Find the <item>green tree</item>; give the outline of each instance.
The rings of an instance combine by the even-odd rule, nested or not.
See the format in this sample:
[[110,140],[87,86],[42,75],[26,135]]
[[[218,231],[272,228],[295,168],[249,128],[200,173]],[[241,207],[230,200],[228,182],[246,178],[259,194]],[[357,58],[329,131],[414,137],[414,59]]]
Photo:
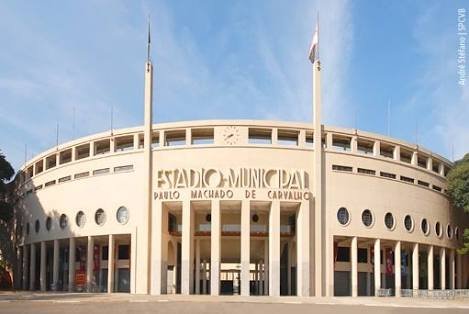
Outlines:
[[1,275],[1,274],[11,276],[5,271],[10,270],[15,271],[15,266],[17,261],[16,250],[15,251],[16,244],[13,240],[14,230],[15,232],[14,213],[14,194],[15,180],[11,180],[15,173],[13,168],[0,151],[0,288],[10,288],[11,282],[6,283],[4,279],[7,277]]
[[[454,208],[462,209],[466,212],[469,212],[469,152],[460,160],[455,162],[455,166],[451,170],[448,175],[448,192],[450,196],[451,202]],[[457,251],[461,254],[465,254],[469,253],[469,229],[465,229],[463,237],[464,239],[464,247]]]

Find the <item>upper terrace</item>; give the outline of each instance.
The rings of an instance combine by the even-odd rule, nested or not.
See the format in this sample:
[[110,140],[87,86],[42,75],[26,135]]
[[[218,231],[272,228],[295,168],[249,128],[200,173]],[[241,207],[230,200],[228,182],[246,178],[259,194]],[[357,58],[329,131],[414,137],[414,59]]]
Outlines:
[[[188,121],[168,123],[154,124],[152,138],[152,147],[156,150],[227,146],[283,148],[305,150],[313,150],[313,129],[308,123],[248,120],[207,120],[205,121]],[[444,178],[452,165],[450,161],[417,145],[409,143],[382,135],[358,130],[324,126],[323,145],[326,151],[334,151],[357,155],[364,155],[374,158],[387,160],[417,168]],[[106,154],[119,154],[123,152],[143,150],[143,127],[134,127],[104,132],[76,139],[59,145],[41,153],[22,166],[23,176],[23,182],[35,177],[52,169],[82,160],[96,158]],[[226,126],[237,126],[236,142],[226,142]]]

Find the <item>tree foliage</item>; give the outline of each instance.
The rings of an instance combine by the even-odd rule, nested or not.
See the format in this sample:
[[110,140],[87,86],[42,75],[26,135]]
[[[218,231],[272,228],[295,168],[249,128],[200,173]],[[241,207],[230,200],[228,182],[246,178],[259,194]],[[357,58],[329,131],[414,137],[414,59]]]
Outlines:
[[11,280],[6,284],[5,278],[10,278],[10,275],[7,270],[9,269],[15,271],[15,267],[17,259],[16,252],[16,242],[14,241],[15,225],[14,213],[15,193],[14,193],[16,181],[11,179],[15,173],[13,168],[2,153],[0,151],[0,288],[4,288],[11,287]]
[[[450,196],[451,202],[454,208],[459,209],[463,209],[465,212],[469,212],[469,153],[467,153],[462,159],[456,162],[454,168],[449,172],[448,177],[448,192]],[[461,254],[469,254],[469,229],[465,229],[463,237],[464,241],[464,246],[457,251]]]
[[0,151],[0,221],[7,222],[12,218],[12,213],[13,209],[10,202],[8,200],[8,193],[10,193],[9,184],[6,183],[11,179],[14,174],[14,170],[10,163],[6,159],[4,155]]
[[448,191],[450,195],[453,206],[457,208],[461,208],[468,212],[469,212],[469,152],[460,160],[456,162],[454,168],[449,172],[448,177]]

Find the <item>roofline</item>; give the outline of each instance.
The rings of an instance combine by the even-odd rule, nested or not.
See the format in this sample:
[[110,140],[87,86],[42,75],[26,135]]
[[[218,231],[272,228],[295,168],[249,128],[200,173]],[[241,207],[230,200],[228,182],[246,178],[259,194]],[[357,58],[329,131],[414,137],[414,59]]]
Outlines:
[[[242,119],[230,120],[222,120],[214,119],[212,120],[190,120],[169,122],[157,123],[153,123],[153,130],[170,129],[193,127],[200,127],[233,125],[255,127],[257,126],[262,127],[293,128],[314,130],[312,123],[293,121],[261,120]],[[429,156],[439,159],[448,165],[453,166],[453,162],[442,156],[427,149],[422,146],[399,139],[372,132],[351,128],[323,125],[324,131],[331,131],[335,133],[342,133],[345,135],[357,136],[366,138],[379,140],[391,144],[405,146],[422,152]],[[52,147],[36,155],[20,167],[19,170],[23,170],[25,166],[34,163],[35,160],[44,158],[53,153],[69,147],[78,145],[105,137],[118,136],[143,131],[143,125],[131,127],[109,130],[77,138]]]

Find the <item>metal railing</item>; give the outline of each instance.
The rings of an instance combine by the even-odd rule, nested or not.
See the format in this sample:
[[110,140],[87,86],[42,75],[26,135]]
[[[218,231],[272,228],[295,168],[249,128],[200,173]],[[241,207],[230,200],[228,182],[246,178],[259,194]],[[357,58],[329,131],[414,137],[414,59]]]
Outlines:
[[[451,289],[441,290],[437,289],[433,290],[415,289],[401,289],[400,292],[401,297],[427,298],[431,299],[435,299],[448,300],[458,298],[469,298],[469,289]],[[393,290],[391,289],[378,289],[378,296],[389,296],[393,294],[387,295],[387,290]]]

